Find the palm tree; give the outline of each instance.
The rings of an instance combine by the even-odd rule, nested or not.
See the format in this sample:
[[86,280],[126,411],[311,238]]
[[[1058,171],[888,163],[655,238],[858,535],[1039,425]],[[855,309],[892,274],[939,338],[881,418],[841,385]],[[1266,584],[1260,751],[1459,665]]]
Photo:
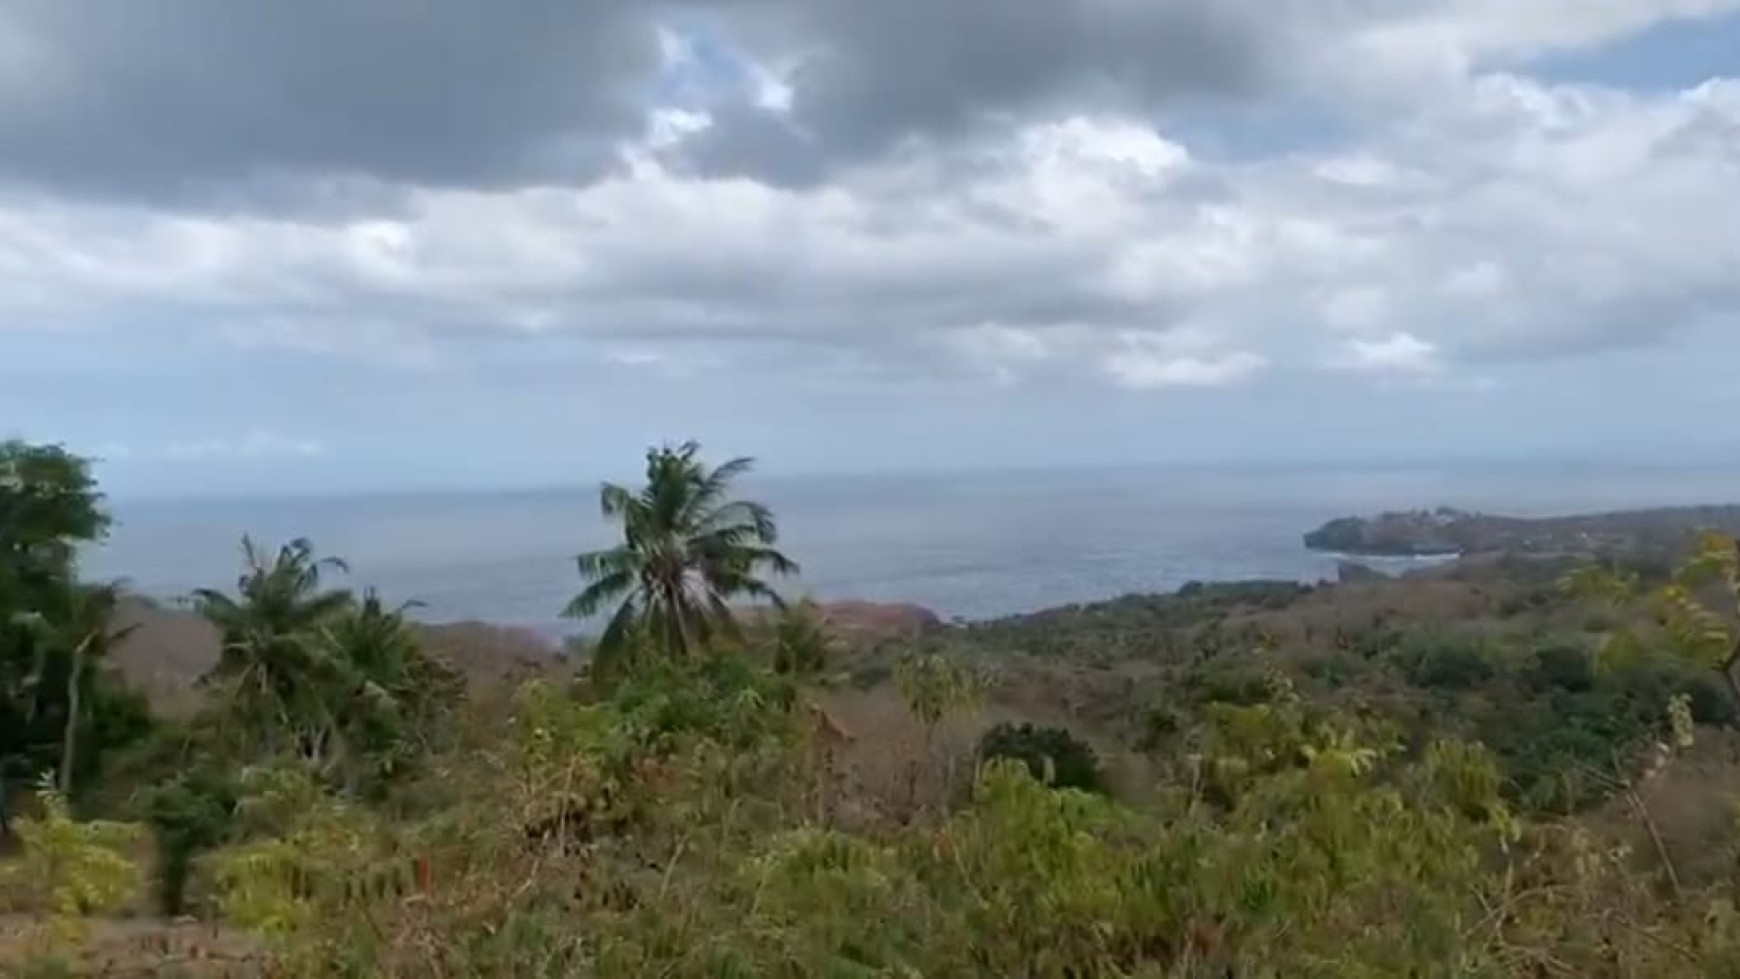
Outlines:
[[333,651],[322,630],[353,604],[349,590],[321,588],[322,574],[328,570],[348,571],[342,560],[316,557],[311,542],[300,538],[281,548],[270,561],[249,537],[243,537],[244,573],[239,577],[234,597],[212,589],[199,589],[191,595],[194,606],[222,635],[220,660],[200,679],[202,684],[223,684],[233,692],[232,706],[252,723],[266,728],[269,736],[291,731],[304,749],[318,752],[334,722],[329,694],[335,684],[348,680],[350,669]]
[[637,492],[607,482],[600,490],[602,515],[621,524],[623,539],[618,546],[578,555],[577,566],[587,585],[565,608],[564,617],[587,620],[614,603],[615,609],[598,641],[597,654],[604,661],[620,656],[636,636],[660,650],[680,657],[698,654],[716,634],[740,635],[728,602],[741,596],[784,604],[761,574],[796,574],[799,567],[776,549],[777,529],[771,512],[762,504],[727,497],[733,480],[751,470],[753,460],[739,457],[711,470],[697,458],[699,446],[693,441],[649,450],[646,457],[646,484]]
[[458,700],[463,691],[463,676],[424,650],[406,612],[421,605],[411,601],[390,609],[371,588],[351,610],[337,618],[323,631],[329,648],[349,671],[350,690],[347,727],[359,739],[402,741],[409,737],[420,743],[434,732],[439,715]]
[[423,607],[419,602],[404,602],[396,608],[388,608],[375,589],[366,589],[362,599],[345,614],[335,618],[324,629],[328,645],[357,671],[361,678],[384,689],[395,689],[405,683],[421,661],[421,653],[416,637],[405,614],[412,609]]
[[812,599],[806,598],[782,610],[773,628],[773,668],[775,673],[807,680],[816,678],[831,663],[841,645],[831,631],[823,609]]

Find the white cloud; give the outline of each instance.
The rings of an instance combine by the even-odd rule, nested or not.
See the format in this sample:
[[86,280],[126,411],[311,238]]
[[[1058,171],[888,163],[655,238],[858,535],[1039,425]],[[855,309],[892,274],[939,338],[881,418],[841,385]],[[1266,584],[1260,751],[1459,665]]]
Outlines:
[[317,457],[324,452],[324,445],[317,440],[287,437],[263,430],[254,429],[236,439],[208,439],[180,442],[168,446],[163,453],[168,459],[179,461],[195,461],[219,459],[256,460]]
[[795,92],[786,72],[779,72],[760,65],[753,65],[750,70],[754,94],[753,102],[759,108],[784,115],[791,111]]
[[1405,332],[1398,332],[1381,339],[1367,339],[1355,338],[1348,341],[1345,348],[1351,353],[1351,365],[1358,369],[1376,372],[1393,372],[1422,374],[1435,372],[1439,368],[1436,345]]
[[1314,165],[1313,171],[1318,177],[1331,182],[1358,188],[1376,188],[1393,184],[1402,178],[1402,174],[1395,165],[1386,160],[1367,154],[1356,154],[1351,156],[1333,157],[1321,161]]
[[1191,351],[1210,342],[1202,333],[1192,330],[1173,337],[1128,333],[1123,336],[1121,347],[1103,360],[1103,370],[1119,386],[1136,390],[1178,387],[1220,387],[1245,380],[1264,368],[1268,363],[1262,356],[1246,351],[1216,353]]

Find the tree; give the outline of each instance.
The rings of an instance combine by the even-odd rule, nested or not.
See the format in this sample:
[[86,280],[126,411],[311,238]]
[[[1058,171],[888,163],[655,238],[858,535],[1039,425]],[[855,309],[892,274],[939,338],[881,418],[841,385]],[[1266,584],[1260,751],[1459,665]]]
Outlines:
[[136,629],[138,625],[116,626],[115,620],[120,598],[120,585],[111,583],[94,585],[74,584],[63,590],[63,604],[49,619],[43,619],[45,638],[50,647],[66,656],[65,714],[57,788],[63,794],[71,794],[79,754],[78,732],[87,722],[87,696],[94,682],[94,667],[99,667],[113,646]]
[[406,755],[421,751],[444,724],[440,723],[462,695],[464,679],[456,670],[425,652],[405,614],[416,602],[389,608],[371,588],[359,603],[336,618],[322,631],[330,650],[348,672],[344,731],[351,745],[368,751],[388,770]]
[[323,572],[349,569],[337,558],[317,558],[311,542],[300,538],[281,548],[271,559],[246,536],[242,543],[245,566],[233,597],[212,589],[200,589],[191,596],[195,607],[222,635],[220,659],[201,680],[201,684],[226,688],[229,706],[271,750],[286,746],[286,739],[313,760],[323,759],[338,722],[334,693],[353,689],[354,670],[335,651],[324,630],[352,606],[349,590],[322,588]]
[[101,540],[110,524],[88,462],[56,445],[34,445],[11,439],[0,443],[0,838],[9,835],[6,799],[9,778],[30,777],[50,766],[65,740],[68,689],[85,689],[83,671],[71,688],[64,680],[71,671],[70,649],[55,641],[61,630],[52,613],[67,604],[76,584],[76,557],[79,546]]
[[799,567],[776,549],[777,528],[770,510],[762,504],[729,498],[732,481],[751,469],[753,460],[739,457],[711,470],[698,459],[699,444],[689,441],[680,446],[649,449],[646,458],[646,483],[638,492],[607,482],[599,496],[603,516],[621,525],[623,540],[618,546],[578,555],[577,567],[587,586],[565,608],[564,617],[586,620],[615,605],[597,645],[597,654],[604,662],[619,659],[637,638],[658,651],[680,657],[696,655],[719,633],[734,637],[742,634],[727,603],[742,596],[784,605],[762,574],[796,574]]
[[102,539],[111,523],[87,461],[56,445],[34,445],[15,440],[0,442],[0,589],[9,590],[64,578],[73,566],[78,546]]
[[1055,788],[1099,792],[1105,791],[1104,777],[1097,755],[1089,744],[1063,728],[1038,726],[1031,723],[1004,722],[994,726],[981,737],[978,749],[979,762],[982,767],[997,759],[1011,759],[1023,763],[1033,777]]
[[813,680],[830,664],[840,648],[840,643],[830,631],[823,610],[813,599],[806,598],[781,610],[772,630],[772,666],[775,674]]

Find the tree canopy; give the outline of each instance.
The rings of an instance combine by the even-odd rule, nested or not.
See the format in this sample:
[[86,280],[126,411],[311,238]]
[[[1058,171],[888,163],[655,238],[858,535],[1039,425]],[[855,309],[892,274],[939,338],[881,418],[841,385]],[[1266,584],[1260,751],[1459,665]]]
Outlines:
[[[79,549],[102,540],[111,522],[88,462],[57,445],[38,445],[12,440],[0,443],[0,832],[7,826],[7,786],[56,769],[62,791],[73,789],[75,771],[90,769],[111,740],[136,738],[145,722],[143,704],[123,693],[101,666],[101,658],[115,635],[111,626],[120,594],[115,586],[90,586],[76,580]],[[78,734],[88,726],[95,736],[81,740]]]
[[764,504],[731,497],[732,483],[752,469],[753,460],[739,457],[711,469],[699,457],[700,446],[693,441],[647,451],[644,484],[638,491],[608,482],[600,490],[600,508],[606,519],[619,524],[623,538],[617,545],[577,556],[577,567],[587,586],[565,607],[564,616],[588,620],[614,605],[596,647],[602,662],[618,658],[638,639],[660,652],[681,657],[698,653],[719,636],[735,637],[741,634],[729,602],[743,597],[784,604],[764,574],[797,574],[799,566],[774,547],[779,538],[774,517]]

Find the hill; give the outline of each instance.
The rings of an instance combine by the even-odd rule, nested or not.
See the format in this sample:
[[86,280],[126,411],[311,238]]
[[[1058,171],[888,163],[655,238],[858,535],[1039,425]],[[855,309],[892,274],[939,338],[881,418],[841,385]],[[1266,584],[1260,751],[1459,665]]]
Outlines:
[[1506,552],[1546,555],[1624,555],[1665,557],[1682,548],[1690,537],[1701,530],[1740,534],[1740,505],[1649,509],[1539,518],[1498,516],[1447,508],[1387,513],[1372,517],[1345,517],[1333,520],[1303,536],[1307,548],[1357,556],[1435,556]]

